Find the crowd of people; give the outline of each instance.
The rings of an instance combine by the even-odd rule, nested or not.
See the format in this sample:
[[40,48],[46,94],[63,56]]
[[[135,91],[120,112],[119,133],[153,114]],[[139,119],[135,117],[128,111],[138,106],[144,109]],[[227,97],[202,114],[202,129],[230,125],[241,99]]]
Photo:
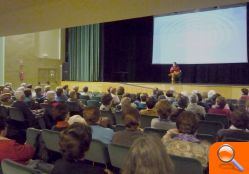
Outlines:
[[[31,146],[25,143],[25,130],[30,127],[41,129],[49,129],[61,132],[59,146],[60,146],[63,158],[58,160],[55,164],[51,174],[90,173],[111,173],[110,170],[104,169],[85,163],[84,157],[90,146],[92,139],[96,139],[106,144],[115,144],[130,147],[128,158],[125,162],[122,172],[123,174],[146,173],[170,174],[174,172],[174,167],[169,155],[174,155],[197,159],[200,162],[204,169],[208,167],[208,151],[210,144],[197,138],[196,134],[200,120],[204,120],[207,113],[211,114],[224,115],[228,118],[230,124],[228,129],[220,130],[217,135],[219,138],[226,134],[233,134],[234,130],[247,133],[249,126],[249,102],[248,89],[242,88],[242,96],[238,100],[238,105],[232,105],[220,94],[213,90],[206,92],[200,92],[195,90],[190,93],[183,92],[178,94],[173,90],[169,90],[165,92],[158,89],[154,89],[152,95],[145,93],[134,94],[125,92],[125,88],[121,86],[117,88],[109,87],[106,92],[97,95],[101,98],[100,107],[94,106],[87,106],[81,99],[90,99],[95,95],[88,91],[88,87],[83,87],[81,92],[78,86],[74,86],[70,91],[68,85],[57,87],[54,91],[48,86],[43,87],[37,86],[33,89],[32,85],[24,83],[14,91],[10,83],[0,88],[0,99],[2,107],[11,107],[18,108],[22,113],[24,118],[23,122],[12,120],[1,114],[0,123],[0,161],[7,158],[25,164],[32,158],[36,150]],[[144,115],[149,116],[154,116],[151,122],[151,127],[155,129],[167,130],[167,133],[160,139],[157,137],[144,134],[143,130],[140,126],[140,120]],[[102,111],[109,112],[114,114],[119,113],[123,121],[124,129],[119,131],[114,131],[115,125],[111,120],[101,115]],[[72,102],[79,107],[79,112],[76,116],[69,113],[67,102]],[[41,127],[38,120],[42,118],[44,121],[44,127]],[[23,130],[24,133],[20,135]]]

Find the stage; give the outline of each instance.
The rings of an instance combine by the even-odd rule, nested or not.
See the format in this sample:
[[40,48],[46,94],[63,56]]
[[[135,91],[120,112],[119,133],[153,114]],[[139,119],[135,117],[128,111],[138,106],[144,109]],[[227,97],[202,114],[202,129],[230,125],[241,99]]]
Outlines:
[[131,83],[127,82],[127,83],[123,82],[117,83],[119,82],[88,82],[68,81],[62,81],[61,84],[62,86],[66,84],[68,84],[71,90],[73,86],[79,86],[81,91],[84,86],[88,86],[89,87],[89,91],[106,92],[108,87],[115,87],[122,86],[124,87],[126,92],[133,93],[144,92],[150,94],[152,94],[152,89],[157,88],[164,91],[165,92],[168,90],[173,88],[178,93],[183,91],[189,93],[193,91],[193,90],[197,90],[201,92],[212,90],[214,90],[221,94],[225,97],[231,99],[236,99],[240,98],[241,94],[241,88],[248,88],[248,86],[240,85],[234,85],[212,84],[191,84],[183,83],[179,84],[161,83]]

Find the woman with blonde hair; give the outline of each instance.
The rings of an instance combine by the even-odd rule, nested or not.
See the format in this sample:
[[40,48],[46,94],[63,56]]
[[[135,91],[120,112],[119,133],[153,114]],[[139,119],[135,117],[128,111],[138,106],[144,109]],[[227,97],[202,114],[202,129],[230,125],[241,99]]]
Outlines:
[[129,152],[128,156],[123,167],[122,174],[172,174],[173,172],[173,164],[170,158],[167,153],[166,149],[159,138],[160,137],[145,135],[135,140],[130,149]]

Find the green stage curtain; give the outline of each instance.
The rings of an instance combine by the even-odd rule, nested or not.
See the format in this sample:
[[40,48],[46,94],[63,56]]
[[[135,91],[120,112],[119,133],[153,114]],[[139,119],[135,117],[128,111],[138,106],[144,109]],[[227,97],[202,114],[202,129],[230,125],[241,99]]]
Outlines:
[[70,76],[70,80],[77,81],[99,81],[99,62],[100,36],[100,28],[99,24],[93,24],[95,25],[91,25],[69,28],[68,31],[68,59],[70,66],[70,70],[69,72]]

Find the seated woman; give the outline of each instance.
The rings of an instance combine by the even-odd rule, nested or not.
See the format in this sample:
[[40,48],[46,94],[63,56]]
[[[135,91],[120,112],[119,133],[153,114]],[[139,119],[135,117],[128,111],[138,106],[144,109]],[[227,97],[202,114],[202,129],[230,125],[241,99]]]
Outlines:
[[7,124],[4,119],[0,119],[0,162],[4,159],[11,159],[11,160],[25,164],[27,161],[33,157],[35,150],[31,145],[26,144],[24,145],[16,143],[16,142],[17,141],[6,138],[7,130]]
[[213,114],[224,115],[229,117],[231,113],[230,109],[225,108],[226,104],[226,99],[224,97],[220,96],[216,98],[216,105],[212,108],[210,108],[208,112],[209,114]]
[[157,116],[158,115],[155,107],[156,103],[156,99],[153,97],[148,97],[146,103],[147,109],[144,109],[140,110],[140,114],[143,115],[153,116]]
[[102,174],[106,172],[101,168],[92,166],[92,165],[86,163],[84,159],[85,154],[89,149],[92,139],[92,134],[91,127],[88,126],[80,123],[75,123],[69,127],[61,133],[59,143],[62,152],[63,158],[57,161],[56,162],[52,171],[51,174],[83,174]]
[[172,162],[168,154],[161,141],[158,137],[150,136],[146,135],[148,136],[142,136],[136,140],[134,142],[131,147],[126,160],[123,167],[122,174],[170,174],[174,173],[174,167]]
[[168,130],[174,128],[176,128],[176,123],[171,121],[170,119],[171,111],[172,113],[172,108],[170,104],[167,100],[160,100],[156,105],[157,115],[158,113],[159,118],[156,118],[152,119],[151,123],[151,127],[154,128]]
[[198,121],[197,116],[193,113],[189,111],[183,111],[179,116],[176,123],[177,129],[172,129],[168,131],[167,131],[166,135],[162,138],[164,144],[169,154],[191,158],[194,158],[200,161],[203,167],[207,167],[208,161],[208,152],[209,144],[205,144],[195,137],[195,134],[197,130],[198,126]]
[[249,123],[249,114],[246,110],[242,109],[232,112],[230,117],[231,125],[229,128],[230,129],[223,129],[218,132],[218,136],[219,140],[223,140],[221,139],[226,136],[229,137],[240,138],[236,135],[240,135],[238,134],[246,132],[248,133]]
[[113,99],[111,95],[112,94],[107,93],[103,95],[101,99],[101,103],[102,103],[100,107],[100,110],[103,111],[111,111],[111,108]]
[[55,121],[55,125],[52,128],[52,130],[59,131],[61,131],[67,128],[69,125],[67,121],[68,111],[67,105],[63,103],[59,103],[55,104],[52,108],[52,112],[51,110],[52,116],[52,117]]
[[129,146],[128,147],[132,145],[133,141],[141,136],[142,136],[142,132],[140,128],[139,129],[140,116],[139,111],[133,108],[130,108],[130,109],[123,113],[124,114],[123,117],[125,126],[125,130],[121,131],[115,132],[113,136],[112,141],[113,144],[117,144],[125,146]]
[[182,72],[180,68],[176,63],[177,62],[174,62],[170,69],[170,73],[168,74],[171,78],[171,82],[174,83],[176,82],[177,79],[180,83],[181,81],[181,76]]
[[176,122],[177,119],[180,114],[184,111],[185,111],[186,107],[187,107],[189,102],[188,97],[185,96],[181,94],[179,94],[179,96],[177,98],[177,106],[176,110],[172,113],[171,118],[172,121]]
[[247,88],[243,88],[241,89],[242,95],[240,98],[240,100],[249,100],[249,94],[248,96],[249,90]]
[[92,135],[93,139],[97,139],[106,144],[110,144],[111,141],[113,136],[114,132],[112,129],[104,127],[101,124],[100,110],[96,107],[88,107],[84,109],[83,114],[84,117],[86,121],[90,126],[92,129]]

